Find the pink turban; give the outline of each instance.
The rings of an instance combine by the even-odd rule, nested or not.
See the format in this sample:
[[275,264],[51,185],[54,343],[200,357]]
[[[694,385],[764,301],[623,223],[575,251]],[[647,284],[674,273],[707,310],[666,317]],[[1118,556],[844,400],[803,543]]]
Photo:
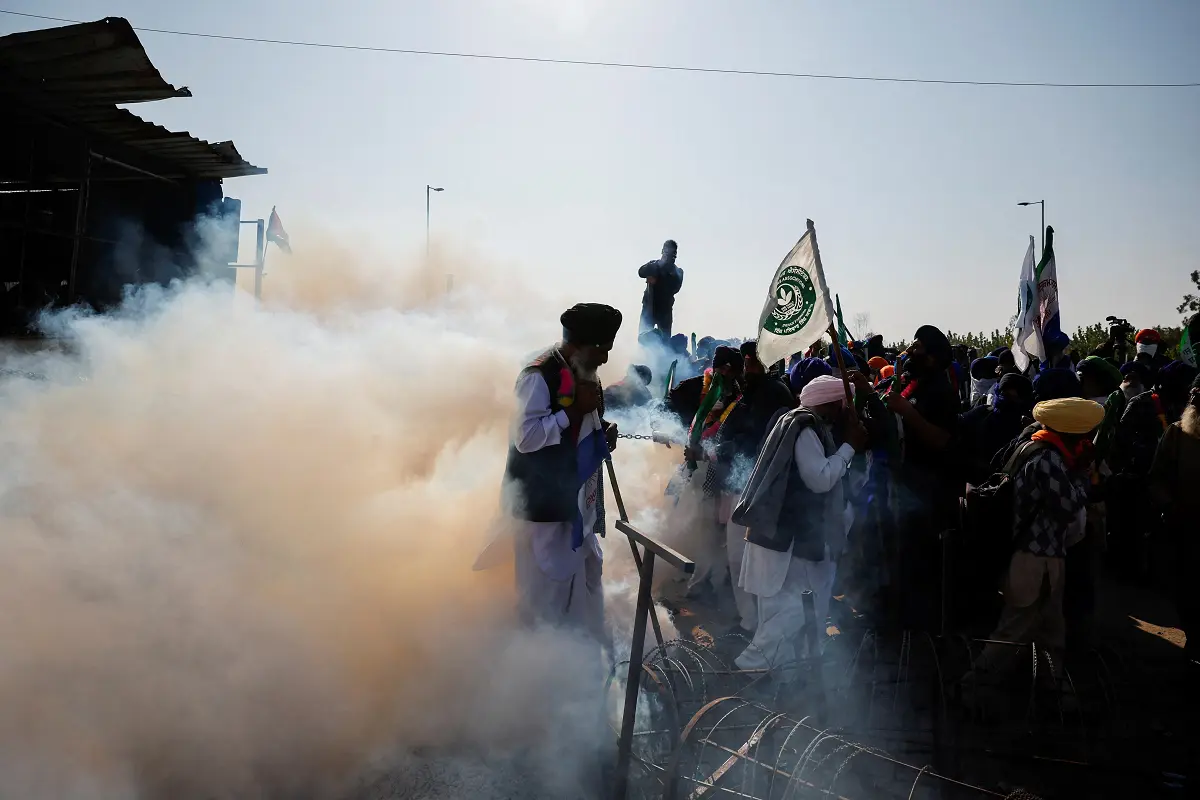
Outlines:
[[[846,397],[845,385],[841,378],[828,375],[816,378],[806,385],[800,395],[800,404],[811,409],[828,403],[839,402],[845,403]],[[851,392],[853,395],[853,389],[851,385]]]

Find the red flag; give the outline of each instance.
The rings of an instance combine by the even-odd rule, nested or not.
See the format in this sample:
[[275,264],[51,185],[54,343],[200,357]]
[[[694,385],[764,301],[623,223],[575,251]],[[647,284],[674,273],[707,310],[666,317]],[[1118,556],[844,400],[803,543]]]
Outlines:
[[268,243],[274,243],[282,250],[286,253],[291,254],[291,250],[289,238],[274,207],[273,207],[266,230],[265,236]]

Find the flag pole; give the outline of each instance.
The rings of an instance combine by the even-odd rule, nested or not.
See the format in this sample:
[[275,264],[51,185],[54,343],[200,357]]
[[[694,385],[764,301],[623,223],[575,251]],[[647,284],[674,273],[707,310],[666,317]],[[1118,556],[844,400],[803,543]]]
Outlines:
[[[837,333],[835,322],[831,319],[829,329],[832,339],[832,343],[835,356],[842,379],[848,406],[853,409],[853,397],[843,357],[841,345]],[[824,275],[823,265],[821,259],[814,221],[807,219],[807,229],[812,245],[813,255],[819,274]]]
[[263,274],[265,266],[265,257],[267,244],[267,240],[265,236],[266,224],[264,220],[258,219],[256,222],[257,226],[256,259],[254,278],[254,296],[256,300],[261,300],[261,295]]
[[270,242],[269,240],[265,240],[263,248],[261,262],[257,271],[256,269],[256,278],[255,293],[256,299],[261,300],[262,294],[262,285],[265,272],[266,258]]

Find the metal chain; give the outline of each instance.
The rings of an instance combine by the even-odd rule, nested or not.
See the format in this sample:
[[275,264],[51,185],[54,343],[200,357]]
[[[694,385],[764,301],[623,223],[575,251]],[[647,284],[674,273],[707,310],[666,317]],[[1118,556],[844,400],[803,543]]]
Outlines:
[[642,440],[653,441],[653,435],[645,435],[633,434],[619,433],[617,438],[624,439]]

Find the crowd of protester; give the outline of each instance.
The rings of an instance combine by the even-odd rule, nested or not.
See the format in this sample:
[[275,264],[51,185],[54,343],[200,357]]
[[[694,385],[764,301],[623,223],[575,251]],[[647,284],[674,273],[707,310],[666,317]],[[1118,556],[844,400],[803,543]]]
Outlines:
[[[524,609],[533,617],[559,623],[600,587],[599,550],[588,537],[603,526],[603,492],[589,476],[600,462],[577,457],[590,430],[615,447],[618,433],[603,413],[647,407],[674,419],[683,436],[678,472],[667,489],[678,504],[691,503],[689,523],[723,555],[690,590],[731,593],[740,625],[753,642],[736,660],[746,670],[773,664],[784,676],[813,645],[823,646],[834,586],[882,626],[935,632],[968,631],[995,641],[1035,643],[1049,659],[1051,676],[1059,675],[1071,654],[1095,646],[1097,600],[1106,563],[1146,578],[1154,548],[1167,554],[1168,586],[1188,638],[1185,653],[1193,661],[1200,650],[1200,604],[1189,578],[1200,566],[1196,532],[1200,511],[1200,390],[1196,368],[1169,358],[1153,329],[1136,333],[1134,357],[1123,362],[1124,342],[1110,340],[1088,355],[1055,345],[1045,363],[1022,369],[1006,347],[983,355],[951,343],[937,326],[921,326],[903,350],[885,348],[882,336],[819,345],[774,365],[761,364],[755,343],[671,334],[672,321],[648,290],[639,339],[643,355],[620,382],[600,391],[593,371],[606,361],[622,316],[609,306],[580,305],[563,314],[564,338],[522,373],[520,425],[510,459],[507,483],[535,498],[552,470],[578,464],[579,483],[563,483],[563,511],[513,514],[528,522],[530,539],[518,541],[518,551],[542,568],[533,588],[520,587]],[[1016,648],[994,643],[983,650],[960,685],[976,687],[1003,679]],[[647,264],[648,288],[668,284],[674,296],[682,279],[668,241],[670,279]],[[561,465],[530,469],[540,451],[565,450]],[[800,599],[811,592],[813,612]],[[574,397],[562,387],[574,380]]]

